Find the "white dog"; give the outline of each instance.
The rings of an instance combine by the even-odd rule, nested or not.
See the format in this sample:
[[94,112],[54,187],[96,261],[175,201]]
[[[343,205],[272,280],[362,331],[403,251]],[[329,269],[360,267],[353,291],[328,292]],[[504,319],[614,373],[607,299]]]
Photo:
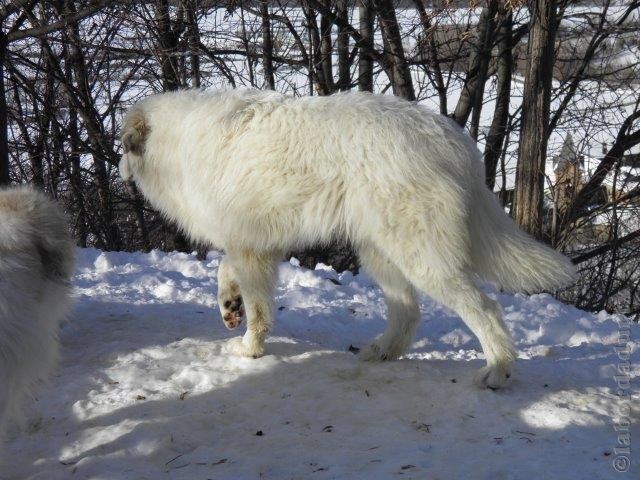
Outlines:
[[43,194],[27,187],[0,188],[0,430],[9,421],[21,421],[21,406],[38,382],[47,378],[55,366],[59,351],[58,339],[59,323],[68,311],[70,304],[70,279],[74,264],[74,247],[67,230],[65,218],[60,209]]
[[148,200],[195,239],[205,241],[228,252],[220,272],[220,307],[228,327],[236,326],[246,310],[247,334],[232,341],[232,352],[253,358],[263,354],[265,338],[274,320],[273,289],[282,252],[330,241],[338,237],[348,238],[358,250],[363,265],[385,291],[389,320],[387,330],[359,354],[366,360],[395,359],[407,349],[420,316],[414,287],[455,311],[478,337],[488,362],[477,377],[481,385],[495,388],[503,386],[509,378],[515,354],[510,335],[502,320],[499,306],[476,285],[477,278],[491,281],[510,291],[529,291],[559,287],[570,282],[575,271],[569,260],[520,231],[484,185],[480,155],[473,141],[449,119],[400,98],[350,92],[326,97],[295,98],[272,92],[237,90],[217,92],[186,91],[154,95],[133,106],[123,123],[122,140],[125,152],[120,164],[122,178],[135,180]]

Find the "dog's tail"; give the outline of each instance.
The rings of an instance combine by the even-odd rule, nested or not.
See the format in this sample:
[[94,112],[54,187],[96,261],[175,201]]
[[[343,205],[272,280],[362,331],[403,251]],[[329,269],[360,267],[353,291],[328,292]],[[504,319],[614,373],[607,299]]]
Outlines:
[[521,230],[512,219],[507,216],[494,194],[481,183],[475,186],[477,203],[471,206],[473,210],[470,218],[472,233],[472,258],[475,272],[483,279],[494,283],[508,291],[531,292],[556,289],[572,283],[576,271],[570,260],[560,253],[537,241]]

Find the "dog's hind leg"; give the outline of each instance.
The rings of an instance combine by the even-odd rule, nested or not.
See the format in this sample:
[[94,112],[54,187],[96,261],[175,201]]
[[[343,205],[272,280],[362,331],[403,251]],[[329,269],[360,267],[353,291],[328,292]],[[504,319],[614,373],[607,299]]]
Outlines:
[[[375,230],[371,240],[379,250],[387,252],[388,257],[414,286],[459,315],[479,340],[487,361],[487,366],[481,370],[477,380],[482,387],[497,388],[504,386],[510,376],[515,356],[515,352],[510,335],[502,319],[500,306],[475,285],[471,262],[471,242],[475,241],[468,225],[469,203],[473,200],[465,197],[465,191],[454,184],[452,188],[435,188],[430,197],[421,196],[422,202],[405,205],[389,202],[393,206],[382,218],[384,228]],[[402,207],[403,215],[398,215],[397,210]]]
[[409,276],[414,284],[435,300],[457,313],[479,340],[487,362],[487,366],[481,369],[476,377],[476,381],[480,386],[495,389],[505,386],[510,377],[515,357],[515,351],[511,337],[502,319],[501,309],[498,303],[490,298],[479,288],[475,284],[472,278],[464,272],[444,274],[428,270],[427,266],[407,265]]
[[229,251],[226,260],[234,273],[241,291],[247,319],[247,330],[244,336],[232,339],[229,344],[229,350],[236,355],[256,358],[263,355],[265,339],[274,322],[274,308],[273,291],[277,277],[277,263],[281,257],[280,253],[275,254],[259,253],[248,251]]
[[388,313],[388,323],[385,332],[372,343],[361,350],[359,354],[360,359],[368,361],[385,360],[394,360],[403,354],[411,342],[416,326],[420,319],[420,314],[414,287],[409,283],[401,271],[378,250],[369,246],[359,248],[359,256],[364,269],[373,277],[384,292]]

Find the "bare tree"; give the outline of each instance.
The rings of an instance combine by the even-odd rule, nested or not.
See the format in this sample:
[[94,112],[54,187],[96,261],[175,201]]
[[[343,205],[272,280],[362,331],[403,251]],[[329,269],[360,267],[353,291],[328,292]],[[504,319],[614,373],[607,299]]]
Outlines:
[[275,89],[275,82],[272,57],[273,55],[273,46],[270,23],[268,2],[265,0],[260,0],[260,11],[262,19],[262,37],[263,41],[262,50],[262,57],[266,88],[273,90]]
[[462,126],[465,126],[472,109],[475,109],[478,113],[471,132],[473,137],[477,139],[477,127],[479,119],[479,110],[482,105],[482,99],[487,76],[490,58],[494,40],[495,16],[498,10],[499,1],[495,0],[491,0],[483,9],[480,17],[477,29],[477,39],[470,68],[467,74],[460,98],[453,114],[454,120]]
[[409,100],[415,100],[415,92],[411,75],[405,56],[399,27],[392,0],[373,0],[373,5],[377,12],[378,22],[381,29],[384,46],[384,56],[386,64],[388,65],[391,76],[390,80],[395,94]]
[[[360,48],[358,68],[358,80],[359,90],[373,92],[374,65],[373,59],[364,49]],[[374,18],[372,0],[359,0],[359,23],[360,33],[367,43],[373,45],[374,22]]]
[[486,182],[489,189],[493,190],[495,186],[496,172],[498,163],[506,137],[509,112],[509,105],[511,97],[511,81],[513,73],[512,11],[505,8],[499,8],[500,17],[498,39],[498,55],[496,71],[497,81],[497,97],[490,129],[486,139],[484,154],[485,174]]
[[514,218],[523,229],[538,238],[543,236],[542,214],[543,210],[544,182],[550,109],[551,87],[553,75],[556,23],[556,0],[541,0],[530,4],[531,24],[529,33],[523,102],[515,196],[513,211]]
[[[12,42],[26,38],[37,38],[49,33],[63,28],[70,23],[91,16],[105,6],[108,2],[107,0],[97,1],[83,9],[63,18],[58,21],[49,23],[37,23],[30,27],[22,28],[27,20],[35,18],[30,14],[37,2],[15,1],[0,8],[0,185],[10,183],[10,176],[9,153],[7,131],[8,124],[7,119],[7,107],[4,68],[7,58],[7,50]],[[13,19],[13,23],[4,31],[4,25]]]

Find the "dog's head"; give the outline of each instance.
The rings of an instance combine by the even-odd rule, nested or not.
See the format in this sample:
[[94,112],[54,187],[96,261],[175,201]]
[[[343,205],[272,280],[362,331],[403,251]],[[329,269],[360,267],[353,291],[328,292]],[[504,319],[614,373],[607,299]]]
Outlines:
[[149,132],[149,128],[143,112],[140,107],[135,107],[126,115],[123,125],[121,136],[121,140],[124,152],[119,164],[119,171],[121,176],[124,181],[134,181],[141,172],[143,165],[145,150],[145,145]]

